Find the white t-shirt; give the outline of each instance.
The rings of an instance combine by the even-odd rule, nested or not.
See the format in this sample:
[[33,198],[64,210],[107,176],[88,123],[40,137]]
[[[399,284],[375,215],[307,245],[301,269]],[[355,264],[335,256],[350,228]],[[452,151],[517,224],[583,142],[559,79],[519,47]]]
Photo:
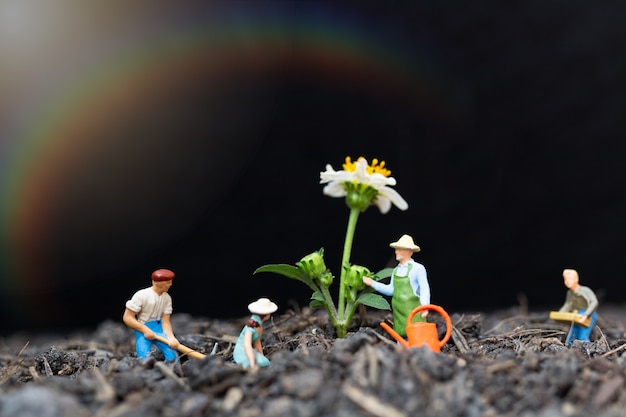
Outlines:
[[160,320],[164,314],[172,314],[173,309],[171,296],[166,291],[159,296],[151,287],[137,291],[129,301],[128,300],[125,307],[137,314],[137,318],[140,322],[144,323],[149,321]]

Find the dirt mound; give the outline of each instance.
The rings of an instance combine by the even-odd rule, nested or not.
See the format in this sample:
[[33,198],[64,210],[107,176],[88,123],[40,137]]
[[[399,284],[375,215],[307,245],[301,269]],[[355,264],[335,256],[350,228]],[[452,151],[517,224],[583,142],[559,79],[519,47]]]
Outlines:
[[[626,357],[622,356],[626,341],[623,307],[603,307],[591,342],[576,341],[569,348],[563,344],[569,327],[548,320],[547,313],[521,314],[517,309],[489,314],[452,314],[455,332],[440,354],[424,348],[405,349],[390,338],[378,325],[389,313],[369,311],[355,320],[355,326],[345,339],[336,339],[326,317],[319,311],[289,312],[264,325],[263,345],[272,365],[255,373],[247,372],[232,362],[232,351],[238,334],[247,318],[224,321],[194,318],[183,314],[173,316],[174,328],[182,344],[209,355],[204,361],[181,356],[179,363],[166,363],[156,353],[154,360],[143,362],[135,357],[131,331],[120,322],[104,322],[95,331],[68,336],[16,335],[4,340],[0,348],[0,417],[115,417],[288,416],[292,417],[347,416],[616,416],[622,416],[626,407]],[[443,321],[431,314],[428,319],[436,322],[441,336],[444,330]]]

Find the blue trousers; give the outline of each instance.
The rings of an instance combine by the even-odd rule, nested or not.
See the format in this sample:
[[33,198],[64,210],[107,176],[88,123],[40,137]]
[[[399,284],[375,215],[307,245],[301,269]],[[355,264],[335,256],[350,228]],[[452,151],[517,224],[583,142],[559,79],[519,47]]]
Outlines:
[[[166,344],[159,341],[146,339],[142,332],[135,331],[136,350],[138,358],[146,359],[151,351],[152,345],[155,345],[163,354],[166,360],[168,361],[177,359],[176,351],[171,348]],[[163,331],[160,320],[143,323],[156,334],[162,337],[167,338],[166,334]]]
[[[590,317],[591,321],[589,327],[579,326],[581,325],[574,324],[568,338],[567,339],[565,344],[569,346],[573,340],[590,341],[590,335],[595,325],[597,318],[597,314],[595,311]],[[579,310],[578,314],[584,314],[585,310]]]

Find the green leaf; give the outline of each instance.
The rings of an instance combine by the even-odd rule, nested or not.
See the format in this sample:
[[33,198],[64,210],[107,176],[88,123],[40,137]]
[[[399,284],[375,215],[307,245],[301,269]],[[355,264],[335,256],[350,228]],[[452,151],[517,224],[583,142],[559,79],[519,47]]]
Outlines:
[[359,296],[356,302],[367,306],[383,310],[391,310],[391,306],[385,298],[378,294],[366,293]]
[[256,274],[260,272],[269,272],[278,274],[293,279],[295,279],[304,283],[308,286],[314,291],[318,291],[318,288],[309,276],[304,273],[298,268],[294,266],[286,264],[269,264],[260,267],[255,270],[253,274]]
[[312,308],[320,308],[325,307],[325,304],[317,300],[312,300],[311,302],[310,300],[309,306]]
[[393,272],[394,268],[385,268],[379,271],[374,275],[374,279],[377,281],[391,276]]
[[326,301],[322,293],[318,291],[315,291],[311,296],[311,300],[316,300],[325,303]]

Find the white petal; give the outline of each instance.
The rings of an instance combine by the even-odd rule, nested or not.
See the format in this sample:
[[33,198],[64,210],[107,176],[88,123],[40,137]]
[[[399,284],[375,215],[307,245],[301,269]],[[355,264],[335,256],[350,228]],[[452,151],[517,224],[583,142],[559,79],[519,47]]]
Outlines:
[[374,200],[373,202],[379,209],[382,214],[385,214],[390,210],[391,206],[391,201],[387,198],[379,194]]
[[384,187],[379,190],[379,197],[383,196],[389,199],[396,206],[400,209],[404,210],[408,209],[408,203],[393,189],[388,187]]
[[343,197],[347,195],[345,188],[341,182],[336,182],[334,181],[329,183],[324,187],[323,192],[326,195],[333,197]]
[[344,182],[349,181],[354,181],[354,173],[345,171],[344,170],[338,171],[333,171],[331,166],[327,166],[327,171],[320,173],[320,183],[324,183],[334,181]]
[[386,177],[383,175],[379,173],[374,173],[369,176],[369,185],[377,189],[380,187],[387,186],[395,186],[396,182],[395,178],[391,177]]

